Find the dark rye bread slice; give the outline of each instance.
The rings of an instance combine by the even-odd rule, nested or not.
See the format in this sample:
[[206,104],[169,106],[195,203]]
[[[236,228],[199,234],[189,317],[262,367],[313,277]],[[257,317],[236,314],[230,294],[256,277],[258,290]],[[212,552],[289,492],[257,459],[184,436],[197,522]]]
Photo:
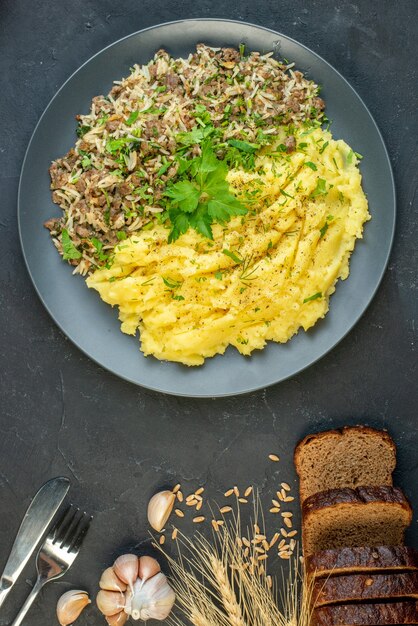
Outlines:
[[363,426],[355,426],[308,435],[297,445],[294,455],[294,464],[299,477],[299,485],[301,502],[314,493],[334,488],[382,485],[392,486],[392,473],[396,464],[396,446],[392,439],[387,432],[378,430]]
[[388,626],[406,624],[418,624],[418,602],[414,601],[407,601],[403,602],[366,604],[351,604],[328,606],[318,608],[313,611],[311,626]]
[[388,601],[396,601],[410,599],[418,599],[418,571],[413,572],[368,574],[355,574],[332,576],[325,579],[316,579],[312,591],[312,600],[313,606],[317,607],[332,604],[343,604],[355,602]]
[[317,578],[352,573],[371,573],[380,571],[391,572],[398,572],[418,570],[418,551],[413,548],[402,546],[382,546],[368,547],[345,547],[338,549],[328,549],[317,552],[305,559],[305,570],[308,576],[313,575]]
[[303,523],[302,528],[302,536],[303,548],[305,557],[309,556],[320,550],[356,546],[399,545],[403,544],[405,531],[412,521],[412,510],[410,504],[401,490],[393,487],[360,487],[356,489],[333,489],[315,494],[306,499],[302,506]]

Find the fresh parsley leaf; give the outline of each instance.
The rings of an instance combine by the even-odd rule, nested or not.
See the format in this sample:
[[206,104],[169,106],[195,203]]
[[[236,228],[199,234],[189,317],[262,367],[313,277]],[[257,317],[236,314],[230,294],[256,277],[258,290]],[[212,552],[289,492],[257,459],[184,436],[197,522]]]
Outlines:
[[316,187],[312,193],[311,192],[310,197],[315,197],[319,195],[325,195],[328,193],[326,187],[326,183],[325,179],[319,178],[318,177]]
[[127,235],[125,231],[118,231],[116,234],[118,240],[121,241],[126,239],[127,237]]
[[172,227],[168,237],[168,243],[172,243],[178,239],[180,235],[186,233],[190,226],[189,218],[187,214],[183,213],[178,209],[169,209],[169,216]]
[[106,150],[112,154],[120,150],[128,145],[138,141],[138,139],[134,137],[123,137],[116,139],[108,140],[106,144]]
[[214,275],[217,280],[221,280],[223,279],[223,275],[221,271],[216,271]]
[[186,299],[181,295],[172,295],[172,299],[174,300],[181,301]]
[[258,144],[250,143],[245,141],[234,139],[229,139],[228,142],[229,145],[238,149],[245,152],[253,153],[257,151],[260,147],[260,145]]
[[199,189],[191,182],[184,180],[176,183],[167,189],[166,194],[168,196],[172,199],[173,203],[177,204],[181,210],[188,213],[195,211],[199,203],[200,193]]
[[227,256],[232,259],[235,263],[240,264],[244,263],[243,262],[243,259],[239,257],[234,253],[229,250],[225,249],[221,252]]
[[307,166],[310,168],[314,171],[317,171],[317,166],[312,162],[308,161],[303,164]]
[[193,145],[200,144],[210,135],[215,131],[213,126],[208,125],[203,128],[197,126],[193,128],[190,132],[182,132],[177,134],[176,137],[177,142],[183,145],[188,147]]
[[129,116],[126,121],[125,123],[127,126],[131,126],[137,119],[139,115],[139,111],[133,111]]
[[318,292],[309,297],[304,299],[303,302],[304,303],[305,303],[318,299],[322,297],[322,292]]
[[79,125],[76,130],[76,133],[79,138],[82,138],[85,134],[91,130],[91,126],[85,125]]
[[235,215],[245,215],[247,211],[236,198],[236,197],[229,193],[222,193],[208,202],[208,212],[214,221],[222,223],[229,221],[230,218]]
[[62,238],[63,260],[69,260],[78,259],[82,257],[81,252],[76,248],[71,239],[67,230],[63,229],[61,234]]
[[174,289],[178,288],[183,284],[180,282],[175,280],[168,277],[162,277],[162,279],[165,285],[170,289]]
[[167,208],[172,227],[169,236],[169,242],[173,242],[190,227],[209,239],[213,239],[212,226],[214,222],[223,223],[227,221],[234,215],[245,215],[247,210],[230,190],[226,177],[228,173],[228,168],[225,162],[217,158],[210,141],[204,141],[201,146],[201,156],[188,160],[180,158],[180,167],[176,175],[182,179],[169,186],[165,194],[171,201]]
[[200,204],[197,211],[191,215],[190,220],[190,225],[198,232],[208,239],[213,240],[213,234],[211,226],[212,221],[207,211],[207,206],[203,204]]

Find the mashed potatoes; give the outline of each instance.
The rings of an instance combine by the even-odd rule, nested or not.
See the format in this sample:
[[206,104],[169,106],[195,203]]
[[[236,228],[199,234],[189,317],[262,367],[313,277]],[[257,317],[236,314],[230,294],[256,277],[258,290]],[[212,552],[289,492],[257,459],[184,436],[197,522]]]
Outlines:
[[361,238],[363,225],[370,218],[355,154],[345,142],[333,140],[330,133],[318,129],[298,134],[296,150],[290,154],[281,151],[280,144],[273,156],[258,156],[254,172],[232,170],[228,176],[229,183],[250,210],[245,217],[233,218],[227,225],[213,225],[214,241],[207,240],[191,229],[172,244],[167,243],[167,227],[157,224],[150,230],[142,231],[116,247],[114,261],[110,269],[99,269],[87,279],[88,286],[97,290],[104,302],[118,306],[122,332],[134,335],[139,328],[142,352],[160,359],[179,362],[189,365],[201,365],[207,357],[223,353],[229,344],[245,355],[264,347],[267,341],[286,342],[302,327],[306,331],[327,313],[337,279],[346,279],[349,273],[349,258],[357,238]]

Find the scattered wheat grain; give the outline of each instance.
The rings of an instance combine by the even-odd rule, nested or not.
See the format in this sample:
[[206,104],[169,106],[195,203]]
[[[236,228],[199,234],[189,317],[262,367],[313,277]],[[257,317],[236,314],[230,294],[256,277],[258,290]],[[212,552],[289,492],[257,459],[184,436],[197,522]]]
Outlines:
[[175,514],[179,517],[183,518],[184,517],[184,513],[183,511],[179,509],[175,509]]
[[280,459],[277,455],[273,454],[269,454],[269,459],[274,462],[278,462]]

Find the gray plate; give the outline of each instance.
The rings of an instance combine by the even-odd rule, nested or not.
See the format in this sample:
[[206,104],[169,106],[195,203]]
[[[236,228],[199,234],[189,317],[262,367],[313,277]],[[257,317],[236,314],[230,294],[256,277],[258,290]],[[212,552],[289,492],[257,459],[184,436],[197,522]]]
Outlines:
[[[388,260],[393,237],[395,218],[395,191],[390,163],[380,132],[362,100],[339,73],[315,53],[293,40],[268,29],[240,22],[202,19],[168,23],[135,33],[113,44],[94,56],[72,75],[53,98],[36,127],[25,157],[20,182],[18,206],[19,227],[23,252],[32,281],[44,305],[61,330],[83,351],[98,363],[122,378],[151,389],[172,394],[196,397],[224,396],[244,393],[271,385],[290,377],[318,360],[340,341],[359,319],[370,302],[380,282]],[[250,357],[243,357],[230,347],[224,355],[210,359],[200,368],[191,368],[144,357],[139,350],[138,340],[120,333],[116,311],[101,301],[95,291],[88,290],[82,278],[72,276],[71,269],[58,255],[43,224],[46,219],[59,213],[50,196],[48,168],[52,160],[63,155],[75,142],[75,114],[88,112],[90,101],[95,95],[108,93],[113,81],[129,74],[129,67],[136,63],[147,63],[161,46],[174,56],[188,55],[199,41],[214,46],[237,46],[243,42],[252,50],[266,51],[274,50],[278,56],[294,61],[297,67],[322,86],[334,137],[342,138],[365,157],[361,168],[373,220],[366,225],[364,240],[358,242],[351,260],[351,273],[348,280],[340,283],[331,299],[330,310],[326,317],[307,333],[301,332],[285,345],[271,343],[262,351],[257,351]]]

